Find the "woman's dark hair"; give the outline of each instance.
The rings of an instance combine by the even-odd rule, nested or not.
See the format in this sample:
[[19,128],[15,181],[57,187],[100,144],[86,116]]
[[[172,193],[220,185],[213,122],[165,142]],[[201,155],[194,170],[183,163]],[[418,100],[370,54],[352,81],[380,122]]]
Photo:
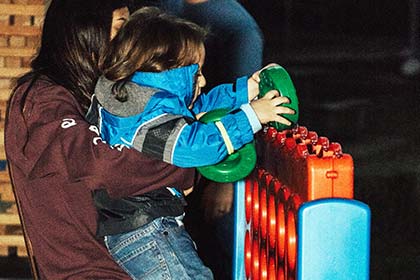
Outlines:
[[[47,76],[54,81],[70,90],[85,110],[90,104],[90,98],[94,90],[94,87],[100,74],[98,66],[99,58],[102,54],[109,43],[112,21],[112,15],[114,10],[129,6],[128,0],[52,0],[46,14],[42,32],[41,45],[38,53],[31,63],[32,71],[29,76],[34,74]],[[21,80],[25,80],[24,76]]]
[[112,81],[117,82],[114,86],[113,92],[118,100],[124,101],[127,96],[122,86],[132,75],[135,71],[154,72],[158,72],[192,64],[198,63],[200,50],[204,45],[204,41],[208,32],[201,27],[189,21],[164,13],[157,8],[151,7],[146,7],[138,10],[130,16],[129,20],[125,23],[111,43],[104,56],[100,61],[100,66],[105,77]]

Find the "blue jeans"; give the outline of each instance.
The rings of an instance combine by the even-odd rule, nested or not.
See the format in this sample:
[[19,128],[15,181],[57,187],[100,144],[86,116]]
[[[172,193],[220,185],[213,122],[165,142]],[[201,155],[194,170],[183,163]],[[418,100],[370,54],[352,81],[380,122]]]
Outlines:
[[154,280],[159,279],[213,279],[213,273],[202,262],[197,253],[195,244],[185,229],[183,225],[179,225],[174,217],[162,217],[156,219],[150,223],[132,232],[109,236],[105,236],[105,243],[110,253],[116,262],[129,274],[132,279]]

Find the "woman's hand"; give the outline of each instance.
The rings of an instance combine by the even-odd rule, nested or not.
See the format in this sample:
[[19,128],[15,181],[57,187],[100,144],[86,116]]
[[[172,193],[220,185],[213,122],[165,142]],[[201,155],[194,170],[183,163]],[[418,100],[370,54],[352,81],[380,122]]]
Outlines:
[[205,186],[202,199],[202,203],[204,210],[204,217],[207,222],[211,222],[230,212],[232,210],[233,200],[233,183],[225,183],[209,182],[207,186]]
[[194,187],[190,187],[190,188],[183,190],[184,196],[188,196],[193,191]]
[[281,106],[280,105],[290,102],[288,98],[279,96],[278,90],[272,90],[268,92],[262,98],[255,100],[251,102],[251,106],[255,112],[261,124],[265,124],[272,121],[281,123],[285,125],[291,125],[291,122],[285,118],[280,115],[283,114],[295,114],[294,110],[287,107]]
[[199,120],[202,116],[206,114],[208,112],[201,112],[197,114],[196,115],[196,119]]
[[270,63],[263,68],[254,73],[253,74],[248,80],[248,95],[249,99],[247,100],[251,101],[257,97],[259,93],[259,85],[260,79],[259,75],[261,71],[269,67],[274,66],[278,66],[278,64],[272,63]]

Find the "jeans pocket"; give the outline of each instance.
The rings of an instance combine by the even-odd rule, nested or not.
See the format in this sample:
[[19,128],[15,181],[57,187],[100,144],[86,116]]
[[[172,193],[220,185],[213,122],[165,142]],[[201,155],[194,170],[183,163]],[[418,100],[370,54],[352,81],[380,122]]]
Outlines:
[[[150,237],[140,237],[133,240],[132,235],[129,243],[125,238],[117,241],[114,239],[116,238],[108,237],[106,239],[108,249],[115,261],[129,274],[132,279],[152,280],[159,279],[171,279],[168,266],[162,253],[156,241]],[[107,242],[110,238],[113,242]],[[114,249],[118,248],[118,250]]]

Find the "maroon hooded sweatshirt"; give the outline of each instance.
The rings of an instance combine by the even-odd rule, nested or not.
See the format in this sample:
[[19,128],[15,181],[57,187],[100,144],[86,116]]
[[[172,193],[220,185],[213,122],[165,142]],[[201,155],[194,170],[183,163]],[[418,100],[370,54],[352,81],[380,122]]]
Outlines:
[[28,236],[31,241],[41,279],[130,279],[111,258],[102,241],[96,238],[97,214],[92,197],[92,190],[105,189],[112,198],[138,195],[165,186],[175,186],[183,190],[193,185],[195,171],[191,169],[183,169],[149,158],[134,150],[112,148],[101,141],[95,128],[89,125],[84,119],[84,114],[79,104],[68,90],[44,78],[39,78],[24,96],[30,82],[23,83],[15,92],[10,100],[5,135],[5,147],[15,191],[19,199]]

